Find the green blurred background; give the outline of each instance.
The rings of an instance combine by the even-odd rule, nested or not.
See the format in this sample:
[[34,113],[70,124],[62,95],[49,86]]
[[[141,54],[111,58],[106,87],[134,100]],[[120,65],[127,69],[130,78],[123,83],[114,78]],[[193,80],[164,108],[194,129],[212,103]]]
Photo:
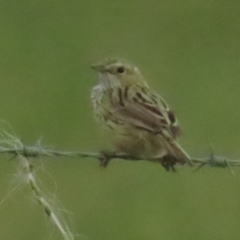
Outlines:
[[[46,146],[54,149],[71,150],[96,151],[110,146],[104,134],[93,118],[89,96],[91,88],[96,84],[95,74],[88,68],[90,64],[106,57],[122,57],[139,66],[152,86],[165,97],[177,114],[184,129],[184,134],[180,142],[192,156],[208,156],[210,143],[214,145],[216,153],[234,158],[240,157],[239,123],[240,115],[239,107],[240,95],[240,1],[228,0],[200,0],[161,0],[124,0],[120,1],[106,0],[91,1],[83,0],[56,1],[52,0],[1,0],[0,8],[0,118],[10,123],[20,138],[27,144],[33,145],[40,137]],[[97,160],[87,159],[50,158],[34,160],[37,170],[37,175],[49,197],[60,202],[57,207],[68,212],[69,222],[75,234],[83,234],[75,239],[107,240],[164,239],[172,240],[191,239],[199,240],[216,239],[239,239],[240,199],[240,171],[235,169],[235,177],[226,169],[215,169],[205,168],[197,172],[187,168],[180,168],[176,174],[166,172],[159,165],[146,162],[130,162],[114,160],[107,169],[101,169]],[[12,189],[17,188],[0,206],[0,238],[5,240],[40,239],[61,239],[59,233],[52,227],[40,206],[33,201],[29,188],[19,176],[16,160],[10,162],[2,156],[0,172],[0,200],[4,199]]]

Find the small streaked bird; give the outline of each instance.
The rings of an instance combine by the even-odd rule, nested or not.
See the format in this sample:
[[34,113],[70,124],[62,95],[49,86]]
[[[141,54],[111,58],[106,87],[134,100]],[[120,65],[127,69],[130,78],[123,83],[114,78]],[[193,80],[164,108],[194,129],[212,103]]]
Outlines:
[[184,164],[186,163],[191,164],[189,156],[179,145],[176,140],[180,133],[180,127],[174,113],[169,108],[164,99],[154,91],[150,89],[147,82],[142,74],[137,67],[132,65],[124,60],[114,59],[106,59],[101,62],[90,67],[98,72],[99,84],[92,89],[91,98],[95,116],[114,133],[116,151],[136,157],[150,159],[158,159],[167,170],[172,169],[173,171],[176,163]]

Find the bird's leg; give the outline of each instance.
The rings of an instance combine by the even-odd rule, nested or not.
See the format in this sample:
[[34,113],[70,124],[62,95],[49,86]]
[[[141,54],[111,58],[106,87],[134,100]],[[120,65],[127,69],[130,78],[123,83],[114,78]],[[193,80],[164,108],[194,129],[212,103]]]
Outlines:
[[100,167],[104,167],[104,168],[108,166],[109,163],[112,158],[114,152],[112,151],[104,150],[102,151],[101,152],[102,155],[99,159],[100,163]]

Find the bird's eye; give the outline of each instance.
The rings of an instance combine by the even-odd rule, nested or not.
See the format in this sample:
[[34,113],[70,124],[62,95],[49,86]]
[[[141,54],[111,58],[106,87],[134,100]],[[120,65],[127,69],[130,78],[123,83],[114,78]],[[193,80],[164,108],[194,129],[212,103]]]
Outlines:
[[121,66],[122,67],[118,67],[117,69],[117,73],[124,73],[125,72],[125,68]]

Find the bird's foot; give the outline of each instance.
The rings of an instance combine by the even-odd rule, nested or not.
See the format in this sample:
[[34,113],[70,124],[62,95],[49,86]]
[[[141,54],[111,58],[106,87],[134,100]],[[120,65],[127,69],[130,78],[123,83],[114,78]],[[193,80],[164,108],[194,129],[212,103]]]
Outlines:
[[167,171],[171,171],[176,172],[176,170],[175,166],[177,162],[177,160],[174,156],[168,155],[164,156],[161,160],[161,164],[166,170]]

